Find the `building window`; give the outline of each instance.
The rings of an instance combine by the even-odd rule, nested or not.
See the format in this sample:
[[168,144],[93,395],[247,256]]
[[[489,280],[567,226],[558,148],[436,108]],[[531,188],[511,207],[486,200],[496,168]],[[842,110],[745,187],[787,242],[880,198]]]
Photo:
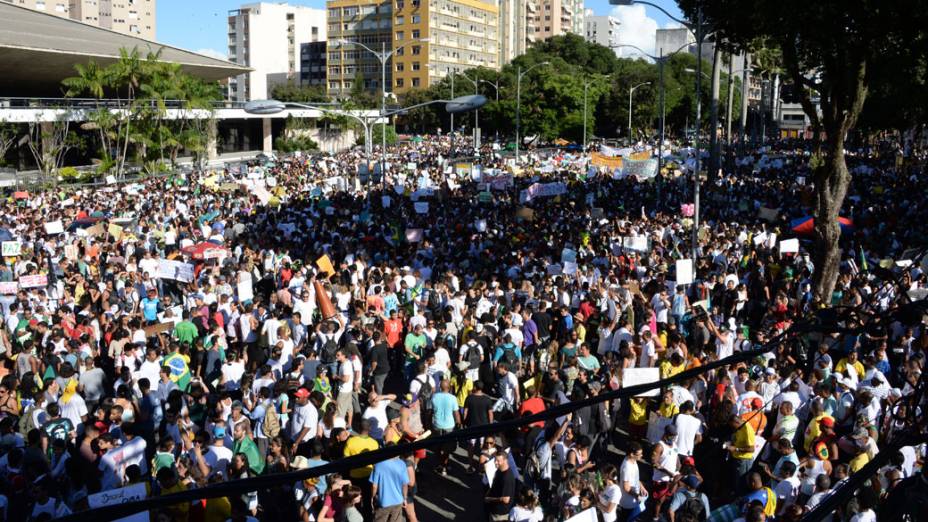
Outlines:
[[395,39],[398,40],[404,40],[405,36],[405,35],[404,31],[397,31],[396,34]]
[[398,16],[395,18],[394,25],[403,25],[404,23],[404,17],[402,16]]
[[420,86],[420,79],[418,78],[412,78],[411,83],[412,81],[412,87],[414,87],[415,88]]
[[414,15],[412,15],[412,23],[415,24],[419,24],[421,21],[421,16],[416,14]]
[[415,45],[417,46],[412,46],[412,55],[420,55],[421,53],[421,46]]
[[402,10],[404,7],[404,1],[402,0],[397,0],[396,5],[396,9],[398,10]]
[[418,71],[421,69],[421,65],[420,62],[412,62],[412,63],[411,67],[412,71]]
[[417,39],[420,38],[420,30],[413,30],[412,33],[412,37],[413,39]]
[[402,62],[398,62],[396,65],[396,71],[399,72],[400,72],[404,71],[404,65]]
[[396,86],[397,88],[401,88],[404,87],[404,79],[402,78],[397,78],[396,81]]

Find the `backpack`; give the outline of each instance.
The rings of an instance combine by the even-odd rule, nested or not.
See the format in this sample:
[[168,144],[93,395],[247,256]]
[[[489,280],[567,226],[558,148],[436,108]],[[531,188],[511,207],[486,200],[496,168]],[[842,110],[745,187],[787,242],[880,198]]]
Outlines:
[[681,507],[674,513],[675,519],[684,522],[703,522],[707,520],[707,512],[698,492],[691,496],[685,492],[683,494],[687,497]]
[[279,416],[278,415],[275,406],[272,401],[268,406],[263,420],[262,429],[262,434],[271,439],[279,435],[281,429]]
[[542,461],[539,455],[539,451],[543,444],[547,443],[543,436],[539,436],[535,442],[532,450],[526,460],[524,476],[529,485],[533,486],[541,480],[544,469],[550,461],[551,453],[546,461]]
[[33,429],[37,428],[34,421],[33,414],[37,407],[34,403],[26,407],[18,420],[19,433],[24,434],[28,434]]
[[430,400],[432,395],[434,391],[432,383],[430,378],[426,377],[424,381],[417,378],[416,380],[422,383],[418,393],[418,397],[420,404],[424,409],[430,407]]
[[338,349],[338,345],[332,338],[328,338],[323,345],[322,350],[320,355],[320,359],[323,363],[328,364],[334,363],[336,359],[336,353]]
[[506,362],[508,366],[511,370],[517,370],[518,366],[519,360],[515,352],[515,347],[511,345],[503,345],[503,352],[502,359]]
[[481,347],[477,344],[473,344],[468,347],[466,354],[466,360],[469,364],[469,369],[479,369],[481,362]]

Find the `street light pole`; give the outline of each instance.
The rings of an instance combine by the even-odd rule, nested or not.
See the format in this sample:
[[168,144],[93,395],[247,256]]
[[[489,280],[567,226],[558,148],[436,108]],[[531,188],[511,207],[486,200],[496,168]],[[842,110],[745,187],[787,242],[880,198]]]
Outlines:
[[633,94],[636,89],[643,86],[652,84],[650,82],[644,82],[629,88],[629,99],[628,122],[628,126],[629,146],[632,146],[632,108]]
[[587,98],[589,82],[585,82],[584,85],[583,112],[583,144],[582,151],[585,153],[587,146],[587,116],[588,112],[587,103]]
[[382,139],[381,164],[381,186],[386,187],[386,173],[385,169],[386,165],[386,142],[385,129],[386,123],[384,119],[386,112],[386,64],[389,57],[386,51],[386,43],[385,40],[382,44],[381,58],[382,72],[381,91],[382,89],[381,104],[381,135]]
[[517,103],[516,126],[516,162],[518,163],[519,159],[521,140],[521,83],[523,76],[535,68],[544,65],[549,65],[549,62],[540,62],[523,71],[520,65],[517,69]]

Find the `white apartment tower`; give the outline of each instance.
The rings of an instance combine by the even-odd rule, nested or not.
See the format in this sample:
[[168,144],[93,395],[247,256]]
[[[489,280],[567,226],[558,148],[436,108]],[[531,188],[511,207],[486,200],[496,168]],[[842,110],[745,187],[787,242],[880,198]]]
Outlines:
[[4,2],[92,25],[149,40],[155,40],[156,20],[156,0],[0,0]]
[[235,101],[245,101],[269,98],[272,86],[291,82],[299,83],[301,43],[326,41],[326,10],[290,5],[283,3],[256,3],[243,5],[238,9],[230,11],[228,17],[228,61],[251,67],[254,71],[229,79],[229,99]]
[[592,9],[587,9],[585,19],[585,37],[587,41],[611,48],[614,48],[620,44],[619,39],[619,27],[620,23],[618,19],[609,15],[601,16],[594,16]]

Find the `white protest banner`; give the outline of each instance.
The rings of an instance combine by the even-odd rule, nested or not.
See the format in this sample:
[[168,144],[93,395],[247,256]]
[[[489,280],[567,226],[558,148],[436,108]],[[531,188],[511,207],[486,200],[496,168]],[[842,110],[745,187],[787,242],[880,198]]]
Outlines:
[[276,187],[277,183],[276,177],[269,177],[267,178],[266,179],[266,183],[268,187]]
[[514,178],[512,174],[508,172],[501,172],[496,170],[494,174],[487,173],[483,175],[482,181],[488,184],[492,189],[501,191],[513,186],[514,182]]
[[752,240],[755,246],[760,246],[766,242],[767,238],[767,234],[766,232],[762,232],[754,236]]
[[78,259],[79,251],[78,246],[73,244],[69,244],[64,246],[64,254],[67,260],[75,261]]
[[19,286],[24,289],[31,288],[35,288],[44,287],[48,284],[46,275],[30,275],[26,276],[19,277]]
[[[627,388],[635,385],[652,383],[660,380],[660,372],[659,368],[627,368],[623,370],[622,379],[622,387]],[[638,397],[658,397],[660,390],[656,387],[652,389],[635,395]]]
[[657,159],[636,160],[627,158],[623,158],[622,168],[624,177],[634,177],[639,181],[651,179],[656,176],[658,164]]
[[0,282],[0,295],[11,295],[15,294],[18,290],[18,283],[14,281],[12,282]]
[[561,274],[563,270],[560,264],[551,264],[546,267],[547,274],[551,276],[555,275],[559,275]]
[[536,198],[558,196],[567,192],[567,188],[565,184],[561,182],[555,182],[551,183],[535,183],[531,185],[526,189],[520,192],[520,201],[524,202],[528,202]]
[[18,241],[2,241],[2,257],[13,257],[21,255],[21,243]]
[[782,240],[779,243],[779,250],[780,254],[794,253],[798,253],[799,249],[799,241],[797,237],[792,239]]
[[[158,264],[158,269],[156,277],[163,279],[170,279],[188,283],[193,281],[194,277],[194,265],[174,260],[159,259]],[[211,251],[207,250],[204,254]]]
[[59,234],[64,232],[63,224],[61,220],[57,220],[55,221],[49,222],[44,225],[45,232],[50,235],[55,234]]
[[591,507],[565,520],[565,522],[598,522],[597,510],[595,507]]
[[487,228],[487,221],[484,219],[480,219],[475,222],[475,227],[478,232],[485,232]]
[[203,260],[213,259],[223,258],[226,254],[226,250],[221,248],[211,248],[203,251]]
[[680,259],[675,262],[676,274],[676,285],[685,285],[692,284],[694,280],[693,265],[692,259]]
[[567,261],[563,263],[563,273],[569,275],[576,275],[578,270],[578,266],[576,262]]
[[414,205],[415,212],[418,214],[429,214],[429,202],[415,202]]
[[561,253],[561,262],[564,263],[571,262],[575,263],[577,255],[576,251],[570,248],[565,247]]
[[243,280],[237,283],[237,290],[238,298],[239,302],[242,302],[251,300],[254,298],[253,289],[251,278],[243,278]]
[[406,241],[412,243],[421,242],[423,238],[423,229],[406,229],[405,234]]
[[252,192],[259,200],[262,205],[267,205],[270,200],[271,196],[270,192],[268,192],[265,188],[261,187],[255,187]]
[[633,236],[631,237],[624,237],[622,245],[624,249],[643,253],[648,251],[649,247],[649,239],[645,236]]
[[117,178],[113,175],[107,175],[105,179],[107,185],[117,184]]
[[769,249],[773,249],[777,244],[777,234],[772,232],[767,235],[769,236],[768,237],[766,243],[766,247]]
[[[109,490],[87,496],[90,509],[94,509],[112,505],[123,504],[147,498],[147,491],[144,482],[127,486],[123,488]],[[144,511],[125,517],[116,520],[116,522],[149,522],[149,511]]]

